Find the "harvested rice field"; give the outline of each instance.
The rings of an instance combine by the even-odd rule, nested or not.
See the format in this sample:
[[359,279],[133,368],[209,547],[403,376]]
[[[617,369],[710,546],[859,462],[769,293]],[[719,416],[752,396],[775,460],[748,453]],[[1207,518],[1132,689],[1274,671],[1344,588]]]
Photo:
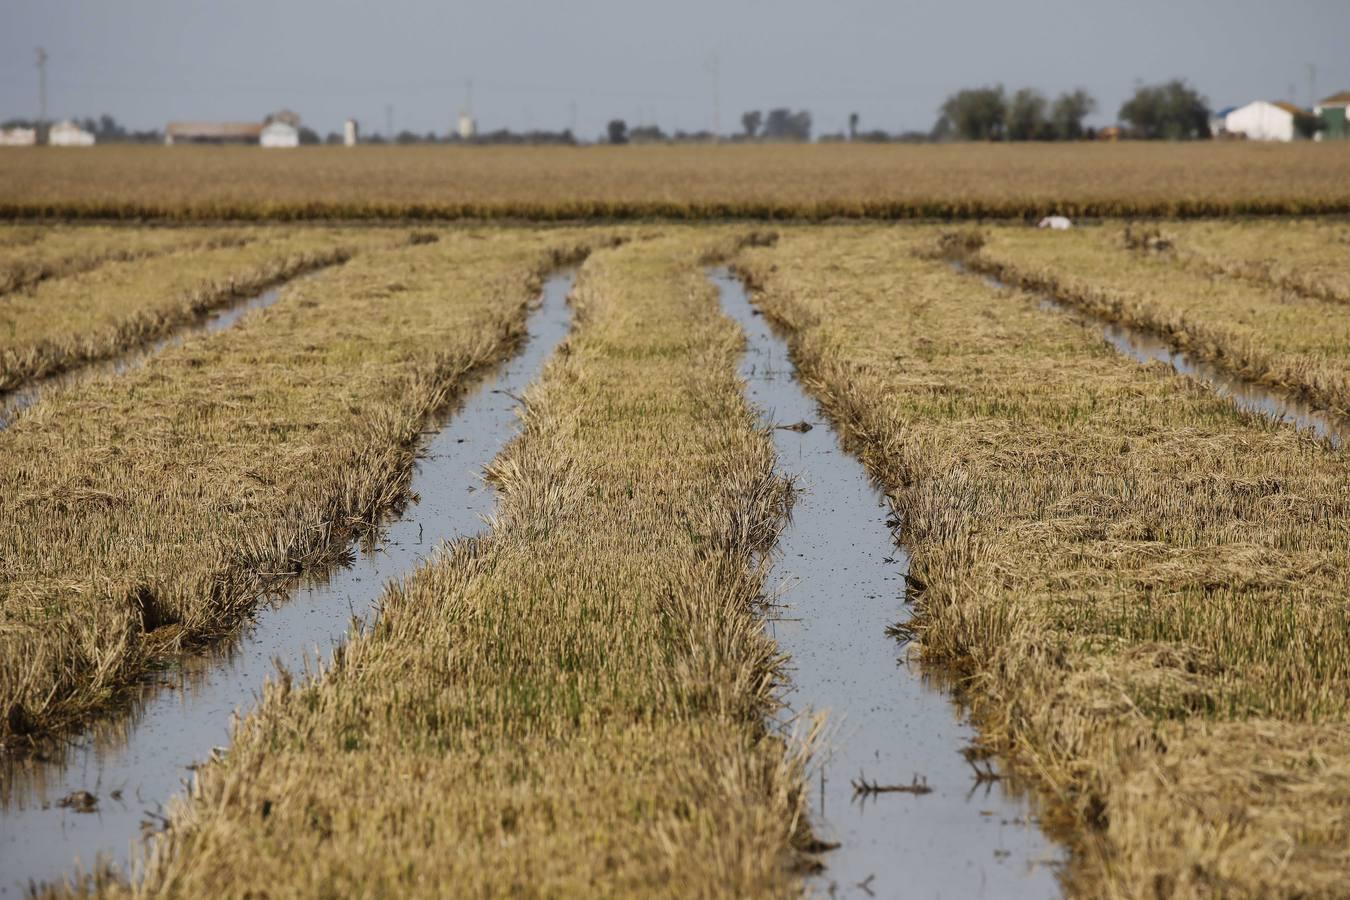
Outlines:
[[[1337,218],[1101,220],[1059,232],[1006,223],[610,222],[571,225],[276,222],[99,224],[11,220],[0,234],[0,894],[144,896],[638,896],[1341,897],[1350,866],[1350,302],[1343,265],[1350,233]],[[73,171],[41,180],[47,191],[87,176]]]

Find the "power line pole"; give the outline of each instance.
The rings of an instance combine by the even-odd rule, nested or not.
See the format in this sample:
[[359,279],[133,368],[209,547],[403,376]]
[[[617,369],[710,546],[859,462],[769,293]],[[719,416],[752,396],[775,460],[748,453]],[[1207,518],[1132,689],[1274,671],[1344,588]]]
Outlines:
[[39,139],[44,135],[47,116],[47,97],[46,66],[48,59],[48,55],[44,48],[38,47],[36,51],[36,65],[39,75],[39,102],[38,133]]
[[713,106],[712,129],[715,137],[720,136],[720,58],[717,51],[713,51],[707,60],[706,67],[711,76],[712,84],[712,102]]
[[1317,103],[1316,82],[1317,70],[1317,66],[1312,63],[1306,64],[1308,77],[1309,95],[1309,109],[1314,108]]
[[393,131],[394,123],[393,104],[385,104],[385,112],[386,136],[388,141],[392,142],[394,137]]

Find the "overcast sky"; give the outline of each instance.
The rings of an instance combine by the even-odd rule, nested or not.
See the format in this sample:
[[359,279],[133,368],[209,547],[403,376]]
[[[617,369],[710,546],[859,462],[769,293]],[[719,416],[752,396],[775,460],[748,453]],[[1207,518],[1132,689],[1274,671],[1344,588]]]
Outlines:
[[844,129],[849,112],[860,112],[863,128],[928,129],[944,96],[959,87],[998,83],[1057,91],[1083,85],[1100,100],[1097,122],[1111,121],[1136,82],[1186,77],[1218,107],[1258,98],[1309,101],[1308,63],[1316,65],[1318,96],[1350,88],[1350,0],[802,0],[610,0],[439,2],[431,0],[0,0],[0,118],[36,116],[38,87],[34,56],[37,45],[49,51],[49,117],[110,113],[135,128],[161,127],[170,119],[256,120],[276,108],[291,107],[322,134],[354,115],[366,130],[385,130],[386,105],[392,105],[395,129],[445,132],[465,101],[465,81],[473,78],[473,108],[482,129],[561,129],[575,123],[580,137],[595,137],[612,116],[689,131],[713,126],[716,83],[722,131],[736,131],[743,110],[779,106],[810,109],[819,133]]

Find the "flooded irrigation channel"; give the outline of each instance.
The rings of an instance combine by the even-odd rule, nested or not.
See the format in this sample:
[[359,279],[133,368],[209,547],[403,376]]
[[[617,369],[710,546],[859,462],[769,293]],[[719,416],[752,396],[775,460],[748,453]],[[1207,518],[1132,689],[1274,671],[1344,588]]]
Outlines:
[[[753,308],[741,282],[723,268],[710,273],[721,294],[723,309],[743,327],[750,346],[740,369],[753,402],[774,425],[812,424],[811,430],[775,428],[775,443],[781,464],[801,488],[789,525],[780,537],[771,582],[783,585],[781,616],[770,622],[776,640],[790,656],[789,714],[827,710],[834,728],[811,785],[813,825],[820,839],[840,846],[824,854],[819,890],[839,896],[1040,898],[1061,895],[1057,872],[1064,853],[1040,830],[1028,801],[1002,780],[992,780],[998,761],[982,777],[962,753],[976,737],[950,695],[908,659],[905,648],[887,633],[887,627],[912,616],[905,600],[907,560],[886,523],[892,510],[860,461],[843,450],[837,433],[797,381],[786,343]],[[857,790],[863,781],[886,791]]]
[[[1068,316],[1099,330],[1106,341],[1118,352],[1140,363],[1162,362],[1181,375],[1192,377],[1206,384],[1219,396],[1229,400],[1239,409],[1260,415],[1329,440],[1334,447],[1343,448],[1350,437],[1350,423],[1297,397],[1241,377],[1175,348],[1158,335],[1102,318],[1046,294],[1035,294],[1040,309]],[[1008,291],[1015,289],[996,277],[981,273],[959,261],[952,264],[959,273],[978,274],[993,290]]]
[[0,895],[18,896],[30,882],[56,882],[72,871],[77,858],[87,871],[100,856],[126,871],[136,839],[159,824],[168,800],[183,789],[195,766],[228,742],[231,717],[254,704],[266,679],[276,673],[274,660],[297,672],[341,642],[355,619],[371,623],[385,583],[408,574],[444,541],[477,533],[495,504],[495,493],[483,479],[483,469],[515,433],[517,400],[570,329],[570,312],[566,300],[575,276],[567,272],[550,278],[528,323],[528,338],[520,354],[488,373],[430,426],[410,487],[419,500],[384,525],[376,538],[363,543],[353,565],[331,572],[325,580],[299,585],[285,602],[264,607],[235,642],[143,683],[128,715],[100,723],[79,738],[57,759],[19,761],[0,773]]
[[[4,430],[21,412],[34,404],[48,391],[75,384],[100,376],[121,374],[140,367],[165,350],[180,345],[190,338],[233,328],[247,313],[271,306],[279,300],[284,288],[298,279],[291,278],[253,296],[206,313],[202,317],[176,329],[166,336],[109,359],[94,361],[69,370],[32,381],[0,396],[0,430]],[[330,266],[325,266],[298,277],[311,277]]]

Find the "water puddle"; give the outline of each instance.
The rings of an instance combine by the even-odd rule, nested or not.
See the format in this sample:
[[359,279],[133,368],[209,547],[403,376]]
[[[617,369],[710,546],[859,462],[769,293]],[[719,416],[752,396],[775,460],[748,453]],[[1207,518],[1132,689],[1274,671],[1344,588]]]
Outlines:
[[[1110,345],[1119,352],[1140,363],[1163,362],[1179,374],[1193,377],[1205,383],[1219,396],[1229,400],[1240,409],[1258,414],[1329,440],[1334,447],[1342,448],[1350,434],[1350,423],[1301,399],[1236,375],[1208,362],[1176,349],[1160,336],[1105,319],[1048,295],[1039,294],[1036,301],[1041,309],[1066,315],[1097,328]],[[1003,291],[1013,288],[992,275],[977,272],[958,260],[951,264],[958,272],[977,274],[993,289]]]
[[[861,463],[842,448],[837,433],[798,383],[785,341],[754,311],[742,284],[723,268],[710,273],[721,294],[723,310],[743,327],[750,345],[741,368],[752,401],[777,425],[811,424],[811,430],[774,430],[781,465],[805,488],[779,541],[773,577],[786,586],[781,617],[770,622],[776,640],[791,657],[793,684],[786,699],[792,711],[827,710],[837,729],[812,790],[813,824],[820,839],[841,844],[821,857],[827,866],[817,887],[834,896],[871,896],[1041,898],[1061,895],[1057,874],[1064,853],[1041,832],[1027,800],[1004,782],[981,778],[962,752],[976,736],[942,687],[923,674],[885,629],[912,616],[904,598],[908,560],[886,525],[891,509]],[[855,781],[890,790],[857,792]]]
[[195,764],[209,758],[214,747],[228,744],[231,714],[253,705],[265,680],[275,674],[274,659],[296,672],[320,655],[326,659],[345,636],[353,619],[371,622],[385,583],[407,575],[442,542],[479,532],[495,503],[495,493],[482,477],[483,470],[515,432],[517,401],[571,326],[566,299],[575,276],[565,272],[546,281],[541,304],[528,321],[528,340],[519,354],[490,373],[436,423],[415,468],[411,488],[419,500],[387,523],[350,566],[331,573],[324,582],[300,585],[285,602],[263,607],[237,640],[219,651],[186,661],[181,669],[146,680],[128,715],[101,723],[73,742],[59,759],[11,761],[0,779],[0,895],[18,896],[29,882],[59,881],[78,859],[87,869],[101,855],[125,871],[143,824],[155,828],[170,797],[182,789]]
[[[257,295],[209,312],[202,317],[178,328],[165,337],[136,347],[114,358],[90,362],[69,370],[31,381],[7,393],[0,393],[0,430],[7,428],[21,412],[36,403],[45,392],[83,382],[94,377],[119,374],[139,368],[164,350],[178,346],[194,336],[214,333],[231,328],[250,312],[271,306],[280,299],[283,289],[297,279],[289,279]],[[298,277],[312,277],[319,269]]]

